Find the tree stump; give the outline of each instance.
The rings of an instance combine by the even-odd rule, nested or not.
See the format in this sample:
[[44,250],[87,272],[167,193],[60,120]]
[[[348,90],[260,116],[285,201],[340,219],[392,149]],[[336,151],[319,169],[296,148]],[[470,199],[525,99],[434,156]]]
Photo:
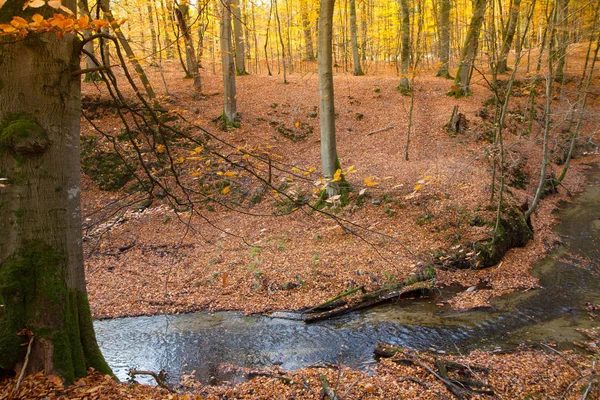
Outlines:
[[445,129],[451,132],[455,135],[465,133],[467,126],[467,120],[464,114],[457,111],[459,109],[458,105],[455,105],[452,112],[449,122],[445,125]]

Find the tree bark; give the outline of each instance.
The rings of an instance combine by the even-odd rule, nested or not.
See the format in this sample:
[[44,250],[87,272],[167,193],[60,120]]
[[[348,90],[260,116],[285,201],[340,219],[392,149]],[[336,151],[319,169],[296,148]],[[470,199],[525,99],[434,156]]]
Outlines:
[[233,25],[235,57],[235,70],[237,75],[248,75],[245,64],[245,48],[243,30],[239,0],[231,0],[230,9],[233,19]]
[[154,7],[148,2],[147,9],[150,27],[151,37],[151,52],[152,50],[151,59],[151,65],[156,66],[157,64],[156,58],[159,56],[158,51],[157,39],[156,28],[153,14],[154,12]]
[[305,59],[308,61],[315,61],[313,42],[312,37],[311,26],[308,7],[306,0],[300,0],[300,4],[301,10],[300,9],[305,46],[304,45],[305,55]]
[[194,88],[197,92],[201,92],[202,88],[201,77],[200,77],[198,64],[194,48],[193,41],[188,24],[189,8],[186,3],[182,3],[174,9],[177,23],[184,39],[186,54],[186,68],[190,76],[194,81]]
[[283,69],[283,83],[287,85],[287,71],[285,45],[281,27],[281,23],[279,15],[277,0],[273,0],[274,2],[274,8],[277,25],[278,35],[281,46],[281,58]]
[[221,21],[220,26],[220,43],[222,58],[222,71],[224,90],[224,107],[222,116],[226,124],[233,125],[237,123],[238,117],[236,99],[236,89],[234,59],[232,49],[232,41],[231,10],[227,5],[222,5]]
[[[78,6],[80,14],[87,16],[90,20],[94,20],[90,14],[88,2],[87,0],[78,0]],[[101,81],[101,75],[97,70],[92,72],[87,72],[84,77],[84,82]],[[91,57],[85,55],[84,60],[85,58],[86,69],[92,69],[98,67],[93,61]],[[87,52],[94,55],[94,44],[91,40],[85,44],[84,48]],[[85,40],[91,36],[91,30],[84,30],[83,34]]]
[[408,78],[409,67],[411,51],[410,46],[410,15],[409,0],[400,0],[401,16],[401,25],[400,29],[401,43],[401,56],[400,79],[400,83],[398,88],[402,93],[406,94],[411,91],[410,82]]
[[478,46],[481,27],[484,17],[487,0],[474,0],[473,7],[473,12],[470,24],[461,52],[461,59],[458,71],[454,80],[454,84],[449,93],[458,97],[470,94],[470,81]]
[[438,29],[439,39],[439,51],[440,65],[436,74],[437,77],[442,77],[448,79],[452,78],[449,72],[450,42],[450,17],[451,5],[450,0],[441,0],[440,9],[440,25]]
[[350,18],[351,38],[351,42],[353,62],[353,72],[355,76],[360,76],[365,75],[361,67],[360,62],[359,52],[358,45],[357,28],[356,15],[356,0],[350,0]]
[[[122,31],[118,22],[114,18],[114,17],[108,8],[102,8],[103,13],[109,22],[121,46],[125,52],[129,60],[133,65],[137,75],[142,83],[150,100],[156,100],[156,95],[150,82],[141,65],[135,55],[128,41]],[[108,6],[108,1],[103,1],[99,4],[102,7]]]
[[329,197],[339,194],[339,185],[335,182],[331,181],[337,169],[337,157],[335,123],[334,96],[332,61],[332,33],[333,13],[335,0],[320,0],[320,9],[318,27],[318,69],[320,105],[321,149],[321,157],[323,173],[326,183],[326,194]]
[[510,8],[509,19],[505,28],[503,38],[501,51],[497,69],[497,73],[504,73],[508,70],[507,63],[507,57],[513,42],[515,34],[517,29],[517,25],[519,20],[520,8],[521,0],[513,0]]
[[[35,335],[26,373],[42,371],[60,376],[69,383],[86,374],[88,366],[105,373],[111,373],[97,345],[86,291],[83,262],[80,202],[79,136],[80,132],[80,75],[72,76],[72,72],[79,69],[80,42],[72,34],[60,39],[53,33],[31,35],[22,40],[11,42],[5,38],[0,48],[0,175],[6,179],[0,187],[0,302],[0,371],[14,369],[23,359],[26,350],[16,333],[26,328]],[[21,1],[9,0],[0,11],[0,23],[6,23],[15,15],[24,15]],[[62,3],[75,11],[75,0]]]

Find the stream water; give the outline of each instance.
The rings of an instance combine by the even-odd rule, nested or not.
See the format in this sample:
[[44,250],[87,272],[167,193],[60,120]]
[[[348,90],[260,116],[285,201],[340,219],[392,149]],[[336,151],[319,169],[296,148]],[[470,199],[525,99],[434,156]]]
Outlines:
[[432,349],[451,352],[511,347],[527,341],[550,341],[565,345],[581,338],[576,329],[596,326],[597,322],[591,320],[585,309],[586,302],[600,303],[600,205],[600,168],[596,166],[590,170],[585,190],[574,197],[572,203],[564,204],[559,213],[560,222],[555,229],[564,242],[533,267],[533,274],[540,278],[541,288],[513,294],[496,299],[492,309],[458,312],[435,306],[444,291],[425,299],[397,302],[366,311],[310,325],[293,320],[260,316],[245,316],[235,312],[199,313],[171,316],[154,316],[95,321],[95,327],[102,352],[115,373],[123,381],[129,368],[168,372],[170,381],[176,382],[185,373],[193,373],[200,382],[213,384],[244,379],[242,375],[223,366],[256,367],[278,365],[289,370],[320,363],[341,363],[357,368],[368,369],[374,362],[372,354],[375,344],[381,340],[416,349]]

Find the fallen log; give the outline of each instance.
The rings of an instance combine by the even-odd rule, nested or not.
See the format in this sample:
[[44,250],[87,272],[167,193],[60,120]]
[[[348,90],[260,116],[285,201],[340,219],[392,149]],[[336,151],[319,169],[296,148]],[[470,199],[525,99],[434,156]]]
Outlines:
[[[335,305],[337,301],[343,298],[351,295],[359,291],[365,293],[364,285],[362,285],[357,287],[350,289],[316,306],[310,308],[304,311],[306,313],[318,311],[319,310],[330,309],[332,305]],[[332,307],[335,308],[337,307]]]
[[317,322],[343,315],[356,311],[372,307],[375,305],[412,293],[425,290],[429,290],[433,288],[433,284],[430,280],[423,282],[417,282],[407,286],[397,289],[385,289],[372,293],[368,293],[361,297],[357,303],[345,307],[318,313],[311,315],[305,315],[304,320],[307,323]]

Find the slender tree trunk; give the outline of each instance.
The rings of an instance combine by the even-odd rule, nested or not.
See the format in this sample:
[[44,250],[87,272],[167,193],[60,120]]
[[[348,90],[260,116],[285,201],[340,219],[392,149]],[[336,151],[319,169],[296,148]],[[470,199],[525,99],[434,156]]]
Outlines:
[[480,32],[484,17],[487,0],[474,0],[473,7],[473,13],[469,27],[461,52],[461,58],[459,68],[454,81],[454,84],[449,93],[450,95],[461,96],[470,94],[470,81],[475,60],[477,53]]
[[530,218],[532,213],[536,210],[539,202],[543,194],[546,181],[546,173],[548,162],[548,145],[550,133],[552,96],[553,90],[553,85],[555,77],[554,68],[554,61],[551,55],[553,51],[553,43],[555,39],[556,31],[557,16],[560,12],[557,5],[555,5],[550,23],[549,31],[550,35],[548,43],[547,71],[546,82],[546,89],[545,93],[546,97],[544,111],[544,128],[542,148],[542,160],[540,173],[540,177],[534,197],[529,208],[524,214],[527,221]]
[[503,35],[502,46],[500,54],[500,58],[498,63],[497,70],[498,73],[503,73],[507,71],[507,57],[513,42],[519,19],[521,0],[513,0],[510,8],[509,19]]
[[[135,70],[143,85],[150,100],[156,99],[156,95],[152,86],[126,38],[123,33],[118,22],[114,18],[109,9],[101,9],[110,23],[118,40],[126,54],[129,60],[133,65]],[[100,2],[101,6],[108,2]]]
[[309,17],[309,12],[307,2],[306,0],[300,0],[302,28],[304,37],[304,41],[305,45],[304,47],[305,53],[305,59],[308,61],[315,61],[313,42],[311,28],[311,23]]
[[202,88],[201,75],[200,77],[198,64],[192,38],[188,24],[189,8],[184,2],[174,9],[176,18],[180,31],[183,36],[185,45],[187,71],[194,82],[194,88],[197,92],[201,92]]
[[160,0],[160,5],[161,13],[160,11],[162,26],[163,24],[164,39],[164,43],[163,45],[166,50],[166,59],[174,58],[173,45],[169,31],[170,31],[169,27],[167,14],[171,14],[165,5],[164,0]]
[[265,60],[268,73],[268,76],[272,76],[272,74],[269,63],[268,47],[269,37],[270,25],[273,8],[273,0],[270,0],[269,16],[268,16],[266,32],[266,36],[264,46]]
[[151,52],[152,50],[151,59],[151,65],[157,66],[156,58],[158,54],[157,37],[155,23],[153,14],[154,10],[153,6],[148,2],[147,8],[149,21],[150,25],[151,39]]
[[440,0],[440,8],[439,17],[440,25],[438,29],[439,39],[439,51],[440,65],[436,74],[436,76],[445,78],[446,79],[452,79],[452,78],[449,72],[450,44],[450,17],[451,5],[450,0]]
[[[32,34],[19,41],[4,41],[0,48],[0,169],[4,181],[0,191],[0,293],[0,373],[12,370],[24,359],[28,338],[16,335],[25,328],[35,335],[26,373],[42,372],[61,376],[68,383],[86,375],[88,366],[105,373],[111,373],[97,346],[86,290],[83,261],[80,204],[79,138],[80,132],[80,76],[70,74],[79,68],[79,41],[70,33],[59,39],[54,33]],[[13,16],[31,17],[22,10],[22,1],[9,0],[0,11],[0,24],[9,23]],[[75,0],[63,1],[64,5],[75,11]]]
[[[87,16],[91,20],[93,19],[90,14],[88,2],[87,0],[78,0],[78,5],[80,14]],[[100,73],[97,71],[86,73],[84,77],[84,82],[100,81],[102,79]],[[89,56],[84,56],[86,67],[88,69],[98,67]],[[94,44],[92,41],[88,41],[84,47],[87,52],[94,55]],[[91,36],[91,30],[84,30],[83,34],[85,40]]]
[[224,4],[221,8],[220,39],[220,44],[222,59],[222,71],[224,90],[224,105],[222,118],[226,124],[236,126],[238,119],[236,96],[236,92],[235,69],[232,45],[232,15],[230,7]]
[[[100,48],[102,61],[105,66],[110,66],[110,48],[108,40],[100,39]],[[110,17],[109,19],[110,13],[110,0],[99,0],[99,5],[98,9],[101,9],[104,14],[105,19],[111,22]],[[102,32],[106,34],[110,34],[109,28],[106,26],[102,28]]]
[[369,16],[367,13],[367,4],[368,0],[364,0],[362,6],[361,30],[362,39],[361,42],[361,48],[362,62],[367,60],[366,52],[367,53],[368,29],[368,23],[367,21]]
[[277,0],[274,0],[274,5],[275,15],[277,23],[278,34],[281,46],[281,59],[283,67],[283,80],[284,84],[287,84],[287,74],[286,57],[284,40],[282,32],[280,19],[278,9]]
[[[578,106],[578,117],[574,132],[572,134],[571,140],[569,148],[562,171],[557,180],[561,184],[567,173],[573,153],[583,118],[587,102],[588,92],[589,94],[593,75],[595,70],[595,66],[600,48],[600,34],[596,33],[596,47],[593,55],[591,59],[592,60],[590,69],[587,78],[582,100],[580,106]],[[582,84],[586,71],[587,64],[582,74]],[[589,54],[592,46],[588,50],[588,57],[586,58],[586,65],[589,58]],[[573,120],[571,118],[569,129],[570,130]],[[578,105],[578,101],[574,104]],[[592,41],[590,41],[591,46]]]
[[351,37],[351,41],[353,64],[353,72],[355,76],[365,75],[361,67],[360,62],[359,52],[358,45],[357,28],[356,15],[356,0],[350,0],[350,21]]
[[331,182],[337,169],[337,157],[335,123],[334,94],[332,56],[332,30],[333,20],[334,0],[320,0],[320,11],[318,25],[318,65],[320,108],[321,146],[321,155],[323,174],[327,183],[326,190],[328,198],[339,193],[339,185],[335,182]]
[[243,23],[240,9],[239,0],[232,0],[229,5],[233,20],[233,27],[235,51],[235,71],[237,75],[248,75],[245,64],[245,48],[243,32]]
[[557,63],[556,70],[556,80],[563,80],[565,73],[565,69],[567,54],[567,50],[569,38],[569,31],[570,31],[568,15],[569,5],[569,0],[559,0],[557,3],[558,10],[557,25],[561,27],[561,32],[556,34],[556,50],[553,56]]
[[401,26],[400,30],[401,44],[401,56],[400,79],[400,83],[398,89],[404,94],[408,94],[411,90],[410,83],[408,75],[409,71],[411,49],[410,48],[410,13],[409,0],[400,0],[401,16]]

